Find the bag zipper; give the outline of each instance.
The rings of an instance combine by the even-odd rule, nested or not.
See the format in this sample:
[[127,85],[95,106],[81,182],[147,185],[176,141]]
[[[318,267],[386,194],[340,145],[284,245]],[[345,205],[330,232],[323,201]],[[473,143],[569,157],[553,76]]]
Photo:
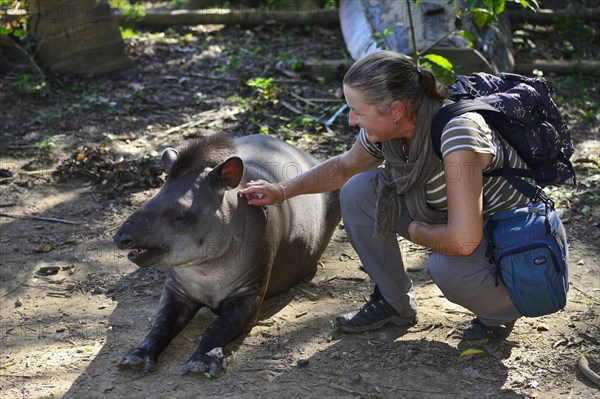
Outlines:
[[530,244],[526,246],[513,249],[503,253],[499,258],[496,267],[499,269],[498,265],[500,264],[503,258],[520,253],[524,252],[528,250],[540,248],[547,248],[551,255],[557,274],[561,272],[559,263],[550,245],[543,243],[533,243],[535,244]]

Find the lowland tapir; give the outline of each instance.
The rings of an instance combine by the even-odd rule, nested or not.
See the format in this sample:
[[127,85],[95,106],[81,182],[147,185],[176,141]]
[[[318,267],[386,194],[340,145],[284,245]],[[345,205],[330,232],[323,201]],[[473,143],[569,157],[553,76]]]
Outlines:
[[257,135],[231,139],[222,134],[197,140],[179,153],[174,149],[166,149],[162,156],[168,179],[158,193],[127,218],[113,238],[114,244],[120,249],[129,249],[128,259],[140,267],[156,266],[166,269],[167,277],[153,325],[145,339],[136,347],[126,353],[119,364],[125,366],[139,366],[146,372],[154,371],[159,355],[203,306],[209,308],[219,317],[205,331],[198,348],[184,366],[181,373],[209,373],[216,378],[225,371],[223,348],[231,341],[253,327],[264,298],[283,292],[308,275],[314,274],[318,260],[324,251],[340,218],[339,200],[336,193],[315,194],[295,197],[276,206],[264,207],[250,206],[238,192],[248,181],[261,179],[274,182],[292,178],[316,164],[314,157],[280,140],[264,135]]

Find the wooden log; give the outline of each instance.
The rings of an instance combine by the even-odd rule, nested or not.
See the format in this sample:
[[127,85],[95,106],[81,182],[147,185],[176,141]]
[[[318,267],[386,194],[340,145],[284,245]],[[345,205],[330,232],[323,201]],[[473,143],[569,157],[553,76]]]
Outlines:
[[[516,63],[514,69],[515,73],[531,76],[534,70],[540,70],[546,73],[550,73],[558,75],[566,75],[579,73],[590,74],[600,71],[600,61],[591,60],[577,61],[553,61],[538,60],[525,63]],[[340,78],[352,64],[352,61],[346,60],[336,60],[310,59],[305,62],[303,74],[308,77],[315,78],[323,77],[329,79]],[[482,64],[480,59],[478,62],[468,60],[467,52],[460,57],[456,57],[462,60],[459,64],[455,65],[455,71],[459,74],[464,74],[474,70],[487,70],[486,66]],[[452,55],[444,53],[444,51],[452,51],[455,56],[460,55],[461,49],[434,49],[430,52],[449,57]]]
[[600,69],[600,61],[594,60],[566,61],[554,61],[537,60],[525,63],[516,63],[514,69],[515,73],[526,75],[531,75],[533,70],[537,69],[547,73],[551,73],[559,75],[566,75],[580,73],[586,74],[597,73]]
[[550,23],[554,22],[558,18],[572,18],[587,21],[596,21],[600,20],[600,8],[581,8],[579,9],[561,10],[539,9],[534,12],[526,9],[514,10],[506,10],[505,13],[507,15],[511,22],[523,22],[527,21],[529,22]]
[[[143,18],[135,23],[140,25],[158,28],[180,25],[199,25],[203,24],[230,25],[238,25],[244,27],[253,27],[266,24],[271,22],[275,22],[286,26],[299,27],[310,25],[337,26],[338,22],[338,10],[320,10],[300,11],[294,10],[284,11],[216,9],[190,10],[147,9]],[[128,24],[124,14],[118,13],[117,18],[121,24]]]

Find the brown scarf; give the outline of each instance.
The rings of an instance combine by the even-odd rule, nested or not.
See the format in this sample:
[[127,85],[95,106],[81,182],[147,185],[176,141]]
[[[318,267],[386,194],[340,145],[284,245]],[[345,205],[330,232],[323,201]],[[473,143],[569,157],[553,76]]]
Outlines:
[[409,152],[408,160],[403,150],[403,141],[399,139],[390,140],[382,143],[382,150],[385,160],[385,168],[380,169],[374,177],[377,196],[374,238],[383,239],[389,238],[393,231],[393,222],[402,215],[404,203],[412,219],[432,224],[447,223],[447,212],[434,210],[426,204],[426,185],[441,162],[434,152],[429,131],[430,121],[418,121],[416,125],[426,126],[426,128],[416,128]]

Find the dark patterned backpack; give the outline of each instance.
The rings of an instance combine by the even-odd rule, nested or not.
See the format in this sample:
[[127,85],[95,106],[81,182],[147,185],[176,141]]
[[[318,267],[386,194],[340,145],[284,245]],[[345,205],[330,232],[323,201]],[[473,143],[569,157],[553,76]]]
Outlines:
[[[545,186],[562,184],[571,179],[575,185],[575,172],[569,159],[574,151],[569,129],[550,95],[550,90],[545,80],[508,73],[494,75],[483,73],[474,73],[467,76],[459,76],[451,87],[453,103],[443,107],[434,118],[431,129],[433,145],[438,157],[442,158],[440,141],[443,128],[454,117],[467,112],[476,112],[482,115],[488,124],[497,130],[527,164],[532,170],[509,168],[507,156],[503,168],[485,173],[486,176],[504,176],[516,188],[534,200]],[[518,177],[533,177],[539,187],[534,187]]]

